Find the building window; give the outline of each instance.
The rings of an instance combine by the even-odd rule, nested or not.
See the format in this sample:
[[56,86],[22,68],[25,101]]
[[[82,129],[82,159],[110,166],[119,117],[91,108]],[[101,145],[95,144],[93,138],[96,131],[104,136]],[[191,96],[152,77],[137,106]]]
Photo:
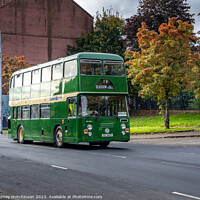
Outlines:
[[41,118],[50,118],[50,104],[42,104],[41,107]]
[[63,64],[62,63],[58,63],[60,64],[53,65],[53,69],[52,74],[53,72],[52,76],[52,80],[57,80],[62,78],[63,76]]
[[30,117],[30,106],[23,106],[22,109],[22,119],[29,119]]
[[43,68],[42,69],[42,82],[47,82],[51,80],[51,66]]
[[32,105],[31,108],[31,118],[34,119],[38,119],[39,117],[39,105]]

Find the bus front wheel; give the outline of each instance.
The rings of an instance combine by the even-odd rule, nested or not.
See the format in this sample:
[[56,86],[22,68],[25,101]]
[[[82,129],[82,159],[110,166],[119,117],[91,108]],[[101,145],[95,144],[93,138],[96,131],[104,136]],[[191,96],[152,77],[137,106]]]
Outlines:
[[24,142],[24,129],[22,125],[18,128],[18,136],[17,134],[18,138],[17,136],[18,143],[19,143],[23,144]]
[[63,132],[61,126],[59,126],[55,129],[54,136],[54,146],[59,147],[59,148],[64,146],[63,139]]

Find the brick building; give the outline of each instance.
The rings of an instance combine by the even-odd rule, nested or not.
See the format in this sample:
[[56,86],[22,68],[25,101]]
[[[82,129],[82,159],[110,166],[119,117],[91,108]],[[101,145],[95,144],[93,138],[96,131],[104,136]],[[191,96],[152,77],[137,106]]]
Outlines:
[[[2,39],[2,53],[7,56],[11,57],[24,55],[27,61],[30,65],[34,65],[66,56],[67,45],[76,45],[75,38],[80,37],[82,32],[86,32],[92,29],[93,23],[93,17],[72,0],[0,0],[0,28]],[[3,95],[8,92],[3,88]]]
[[33,65],[66,56],[66,45],[75,45],[75,38],[79,37],[81,33],[91,30],[93,23],[93,17],[84,10],[76,3],[72,0],[0,0],[0,29],[2,33],[2,53],[8,57],[24,55],[29,64]]

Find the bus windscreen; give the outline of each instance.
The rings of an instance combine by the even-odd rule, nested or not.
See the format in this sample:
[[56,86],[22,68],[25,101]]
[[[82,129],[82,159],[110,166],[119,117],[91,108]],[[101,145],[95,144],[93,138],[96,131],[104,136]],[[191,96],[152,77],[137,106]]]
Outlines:
[[79,116],[84,117],[101,117],[120,116],[128,116],[127,106],[126,97],[124,96],[83,96],[83,95],[79,97],[78,112]]

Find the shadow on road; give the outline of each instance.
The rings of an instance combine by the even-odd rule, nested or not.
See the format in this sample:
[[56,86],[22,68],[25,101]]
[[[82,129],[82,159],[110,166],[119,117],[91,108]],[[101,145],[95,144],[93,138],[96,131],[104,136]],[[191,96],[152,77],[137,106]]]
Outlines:
[[[57,148],[55,147],[55,149],[66,149],[83,150],[111,150],[129,150],[128,148],[118,147],[111,146],[113,145],[111,142],[109,146],[105,148],[101,148],[100,146],[96,145],[92,145],[92,146],[86,143],[72,144],[67,143],[63,145],[65,146],[61,148]],[[27,144],[32,145],[37,146],[35,145],[49,147],[54,147],[54,145],[51,143],[41,142],[37,142],[33,141],[35,142],[29,143]]]

